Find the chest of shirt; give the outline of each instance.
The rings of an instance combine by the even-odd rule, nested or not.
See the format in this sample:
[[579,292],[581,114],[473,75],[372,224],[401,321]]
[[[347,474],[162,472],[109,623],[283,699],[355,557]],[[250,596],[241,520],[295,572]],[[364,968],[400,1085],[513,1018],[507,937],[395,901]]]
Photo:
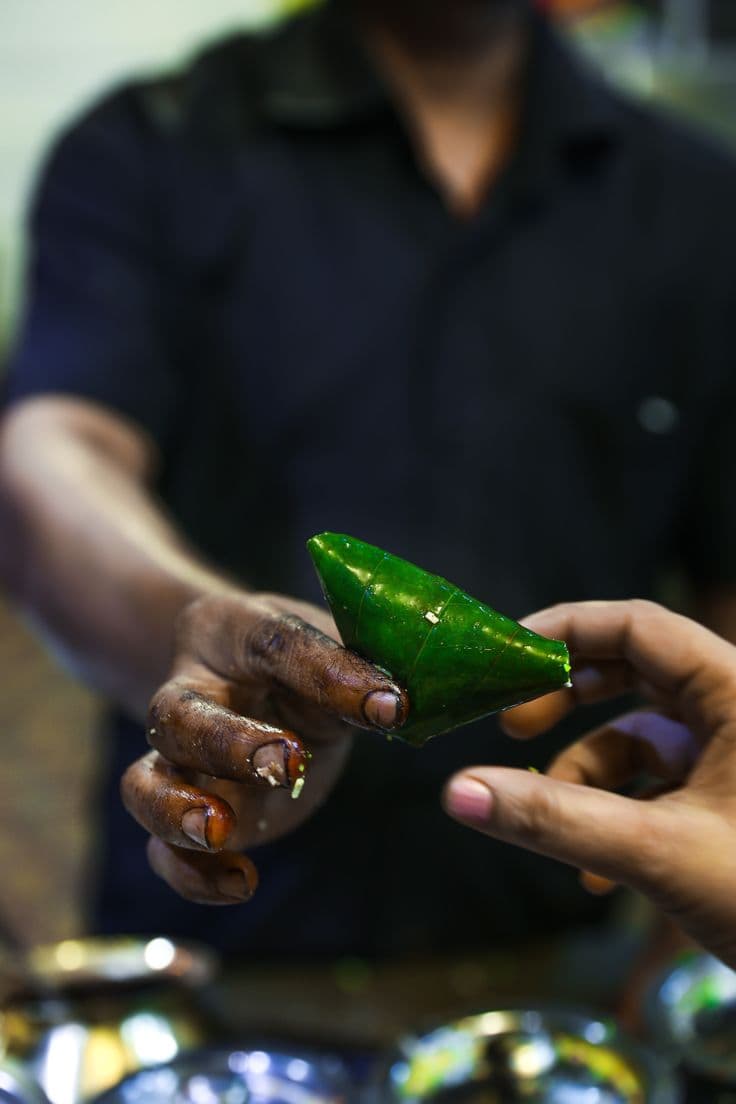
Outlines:
[[[305,530],[345,528],[408,552],[427,529],[459,530],[479,549],[499,526],[518,549],[543,533],[597,533],[596,542],[615,541],[634,525],[645,544],[658,544],[676,514],[701,412],[684,382],[699,339],[687,265],[661,267],[660,225],[636,225],[631,205],[602,178],[559,184],[537,203],[525,206],[502,199],[471,224],[455,224],[417,174],[380,172],[364,151],[339,158],[318,144],[307,156],[282,143],[242,154],[220,181],[221,192],[191,190],[174,213],[173,241],[183,255],[171,292],[180,371],[186,376],[190,403],[231,438],[251,479],[265,475]],[[365,500],[378,492],[387,524],[383,533],[365,529]],[[453,555],[449,547],[439,556],[449,575]]]

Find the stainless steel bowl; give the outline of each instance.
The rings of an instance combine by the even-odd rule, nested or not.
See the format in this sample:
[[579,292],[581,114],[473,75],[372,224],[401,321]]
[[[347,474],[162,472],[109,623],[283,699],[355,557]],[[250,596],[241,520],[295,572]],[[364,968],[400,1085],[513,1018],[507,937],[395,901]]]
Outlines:
[[681,1099],[670,1065],[624,1039],[614,1026],[605,1021],[561,1010],[493,1011],[462,1019],[417,1038],[405,1039],[387,1074],[387,1097],[398,1104],[516,1104],[674,1104]]
[[52,1104],[82,1104],[136,1070],[170,1060],[183,1052],[207,1045],[213,1037],[198,1004],[198,990],[214,973],[215,959],[207,949],[162,938],[108,937],[72,940],[32,949],[15,980],[16,992],[4,1002],[2,1030],[5,1053],[28,1069],[41,1085]]
[[206,947],[159,937],[144,938],[124,936],[71,939],[58,943],[33,947],[27,952],[25,976],[33,990],[45,993],[78,991],[92,987],[96,990],[138,986],[157,985],[168,982],[193,986],[204,984],[213,977],[216,967],[216,956]]
[[126,1079],[118,1086],[99,1097],[95,1104],[247,1104],[345,1104],[352,1096],[352,1082],[346,1066],[338,1057],[306,1053],[289,1053],[267,1049],[233,1049],[201,1052],[182,1057],[165,1066],[142,1071]]
[[37,1084],[31,1080],[27,1073],[14,1063],[6,1062],[0,1064],[0,1104],[48,1104],[47,1099]]
[[681,959],[654,985],[647,997],[645,1008],[649,1031],[659,1046],[691,1071],[716,1081],[736,1086],[736,973],[710,955],[694,954]]

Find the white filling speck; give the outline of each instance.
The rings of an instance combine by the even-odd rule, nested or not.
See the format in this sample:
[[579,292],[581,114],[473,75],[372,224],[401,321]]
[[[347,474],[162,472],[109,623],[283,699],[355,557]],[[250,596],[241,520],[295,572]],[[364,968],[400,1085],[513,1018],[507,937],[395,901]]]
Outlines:
[[278,787],[279,783],[278,779],[274,777],[271,767],[260,767],[262,768],[257,768],[256,773],[259,777],[267,780],[272,787]]

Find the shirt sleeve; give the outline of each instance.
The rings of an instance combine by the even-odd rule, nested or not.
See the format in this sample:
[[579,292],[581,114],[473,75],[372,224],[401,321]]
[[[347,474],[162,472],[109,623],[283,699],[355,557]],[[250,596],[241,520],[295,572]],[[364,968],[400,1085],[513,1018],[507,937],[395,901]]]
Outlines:
[[113,94],[60,138],[50,155],[39,181],[29,218],[29,258],[23,317],[4,388],[6,404],[28,396],[54,393],[81,397],[104,404],[144,427],[157,441],[165,434],[175,391],[164,340],[162,285],[158,262],[160,233],[152,187],[156,167],[154,134],[146,128],[131,89]]

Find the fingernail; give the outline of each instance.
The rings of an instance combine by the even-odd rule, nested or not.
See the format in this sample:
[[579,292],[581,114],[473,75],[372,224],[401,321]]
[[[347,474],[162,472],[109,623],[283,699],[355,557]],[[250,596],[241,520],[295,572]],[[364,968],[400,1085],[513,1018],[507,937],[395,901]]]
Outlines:
[[234,868],[224,872],[219,875],[216,881],[218,891],[225,897],[232,898],[245,901],[252,895],[243,871],[238,868]]
[[370,724],[386,729],[392,728],[396,725],[400,715],[401,704],[400,700],[396,694],[384,691],[373,691],[366,695],[363,704],[363,711],[365,718]]
[[257,749],[252,756],[251,761],[257,776],[267,782],[274,787],[289,787],[289,782],[285,760],[285,751],[283,743],[279,741]]
[[207,838],[207,827],[208,815],[206,809],[202,808],[196,808],[189,810],[183,814],[181,822],[181,828],[185,835],[197,845],[205,848],[209,846]]
[[445,808],[450,815],[464,822],[479,825],[486,825],[492,812],[493,795],[487,786],[472,778],[459,778],[452,781],[447,788],[445,796]]

